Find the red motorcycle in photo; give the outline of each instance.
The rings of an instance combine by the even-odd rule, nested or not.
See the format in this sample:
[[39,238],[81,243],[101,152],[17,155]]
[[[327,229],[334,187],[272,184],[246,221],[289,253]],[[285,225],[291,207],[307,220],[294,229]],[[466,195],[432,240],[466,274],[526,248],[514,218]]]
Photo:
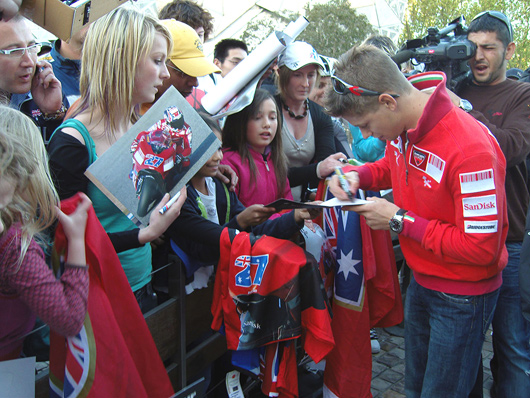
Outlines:
[[160,201],[166,192],[172,191],[173,186],[167,186],[169,174],[179,172],[190,165],[191,145],[192,132],[190,127],[184,120],[181,112],[175,107],[170,107],[164,111],[164,117],[149,129],[138,134],[131,147],[133,166],[130,176],[135,187],[138,204],[137,212],[138,216],[143,217],[147,215],[154,205]]

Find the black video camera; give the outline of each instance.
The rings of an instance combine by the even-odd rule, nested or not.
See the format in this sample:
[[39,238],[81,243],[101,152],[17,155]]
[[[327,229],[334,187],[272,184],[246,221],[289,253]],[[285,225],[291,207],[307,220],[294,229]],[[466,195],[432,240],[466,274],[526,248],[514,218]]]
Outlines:
[[416,62],[425,64],[425,71],[443,71],[447,77],[447,87],[453,91],[456,92],[469,75],[470,71],[467,61],[475,54],[476,49],[476,45],[467,39],[467,30],[464,17],[460,16],[451,22],[444,28],[441,31],[436,28],[429,28],[426,36],[419,39],[408,40],[405,44],[392,58],[398,65],[413,58]]

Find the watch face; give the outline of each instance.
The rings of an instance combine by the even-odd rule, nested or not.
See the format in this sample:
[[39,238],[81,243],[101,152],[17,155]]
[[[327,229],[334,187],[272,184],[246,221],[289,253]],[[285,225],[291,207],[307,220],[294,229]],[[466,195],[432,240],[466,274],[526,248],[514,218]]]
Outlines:
[[403,229],[403,223],[402,219],[400,220],[399,220],[394,217],[390,219],[389,224],[391,230],[397,233],[400,233]]

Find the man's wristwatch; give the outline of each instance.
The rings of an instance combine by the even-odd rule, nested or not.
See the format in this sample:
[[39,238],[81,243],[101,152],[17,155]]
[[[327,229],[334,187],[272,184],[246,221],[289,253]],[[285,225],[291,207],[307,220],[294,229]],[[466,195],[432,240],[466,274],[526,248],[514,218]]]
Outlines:
[[394,232],[398,234],[402,232],[403,228],[403,221],[404,215],[408,211],[403,209],[399,209],[396,213],[389,221],[389,223],[390,229]]
[[464,99],[460,99],[459,106],[459,108],[463,109],[464,111],[468,113],[473,110],[473,106],[472,105],[468,100]]

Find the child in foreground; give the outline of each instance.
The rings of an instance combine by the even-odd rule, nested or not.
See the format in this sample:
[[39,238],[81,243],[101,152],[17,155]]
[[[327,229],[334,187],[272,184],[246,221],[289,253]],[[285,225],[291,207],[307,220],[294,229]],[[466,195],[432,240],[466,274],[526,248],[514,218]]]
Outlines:
[[[0,105],[0,309],[0,361],[19,358],[24,337],[33,327],[36,315],[59,334],[66,336],[75,336],[82,327],[86,312],[89,280],[85,254],[85,230],[88,210],[91,204],[87,196],[82,193],[80,202],[74,214],[66,215],[58,208],[58,197],[49,174],[46,151],[38,129],[30,119],[18,111]],[[45,262],[43,251],[36,241],[41,232],[52,225],[59,218],[68,240],[68,260],[63,274],[58,281]]]

